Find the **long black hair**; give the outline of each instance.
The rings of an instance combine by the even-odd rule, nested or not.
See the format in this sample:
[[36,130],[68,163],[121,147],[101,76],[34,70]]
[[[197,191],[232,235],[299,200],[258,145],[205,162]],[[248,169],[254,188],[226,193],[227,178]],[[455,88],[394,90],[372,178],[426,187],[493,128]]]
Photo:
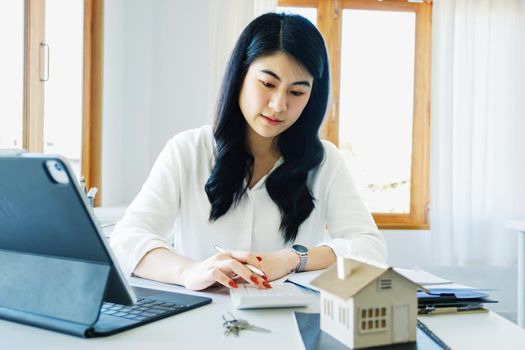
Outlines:
[[309,216],[314,208],[314,199],[307,183],[309,171],[319,166],[324,157],[324,151],[319,136],[319,130],[326,111],[329,92],[329,67],[325,44],[320,33],[310,21],[298,15],[269,13],[258,17],[245,28],[237,42],[228,64],[220,91],[214,128],[214,137],[216,142],[215,163],[205,188],[209,200],[211,204],[210,221],[217,220],[241,200],[251,179],[254,160],[246,145],[246,122],[239,107],[239,95],[245,77],[250,65],[259,58],[281,52],[288,54],[303,66],[314,78],[310,97],[299,119],[290,127],[278,136],[277,145],[284,162],[270,174],[266,180],[266,188],[270,196],[281,212],[281,222],[280,229],[285,243],[293,242],[296,238],[299,227]]

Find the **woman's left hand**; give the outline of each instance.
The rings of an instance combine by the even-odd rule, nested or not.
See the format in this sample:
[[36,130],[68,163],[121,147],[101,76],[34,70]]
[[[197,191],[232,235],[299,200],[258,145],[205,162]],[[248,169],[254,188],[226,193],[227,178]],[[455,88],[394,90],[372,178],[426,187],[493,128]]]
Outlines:
[[262,259],[260,263],[263,271],[266,275],[269,281],[275,280],[280,278],[286,275],[295,270],[296,267],[299,263],[299,256],[290,249],[289,249],[285,249],[273,252],[261,253],[256,252],[252,254],[254,254]]

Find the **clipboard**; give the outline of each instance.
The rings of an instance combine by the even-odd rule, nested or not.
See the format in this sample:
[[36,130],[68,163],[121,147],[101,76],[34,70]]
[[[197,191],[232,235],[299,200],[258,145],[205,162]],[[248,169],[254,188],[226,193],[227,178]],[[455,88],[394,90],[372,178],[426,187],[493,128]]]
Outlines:
[[417,291],[418,301],[418,314],[440,314],[447,313],[470,312],[484,312],[488,311],[483,305],[486,303],[496,303],[499,301],[489,299],[489,294],[483,290],[468,288],[437,288],[418,292]]

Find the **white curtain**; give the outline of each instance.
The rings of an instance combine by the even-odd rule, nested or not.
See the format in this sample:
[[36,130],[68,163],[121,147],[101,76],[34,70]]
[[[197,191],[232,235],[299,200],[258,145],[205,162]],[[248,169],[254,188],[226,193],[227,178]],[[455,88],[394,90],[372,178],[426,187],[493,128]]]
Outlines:
[[516,234],[504,226],[508,219],[525,219],[525,69],[525,0],[435,0],[433,11],[433,51],[431,133],[431,230],[434,264],[476,265],[481,264],[507,265],[516,264]]
[[218,92],[222,81],[227,62],[230,56],[234,46],[241,32],[249,22],[258,16],[264,13],[274,11],[277,6],[277,0],[213,0],[211,6],[211,14],[212,22],[210,26],[210,37],[211,41],[210,56],[210,77],[208,111],[211,116],[215,110]]

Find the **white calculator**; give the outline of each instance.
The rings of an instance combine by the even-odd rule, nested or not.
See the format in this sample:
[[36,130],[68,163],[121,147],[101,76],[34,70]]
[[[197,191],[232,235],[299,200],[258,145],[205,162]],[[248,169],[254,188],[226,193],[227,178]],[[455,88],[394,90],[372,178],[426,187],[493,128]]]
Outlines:
[[238,309],[265,308],[296,307],[304,307],[318,300],[317,293],[297,286],[292,283],[272,283],[272,289],[263,289],[251,284],[239,284],[239,288],[230,289],[230,295],[234,307]]

